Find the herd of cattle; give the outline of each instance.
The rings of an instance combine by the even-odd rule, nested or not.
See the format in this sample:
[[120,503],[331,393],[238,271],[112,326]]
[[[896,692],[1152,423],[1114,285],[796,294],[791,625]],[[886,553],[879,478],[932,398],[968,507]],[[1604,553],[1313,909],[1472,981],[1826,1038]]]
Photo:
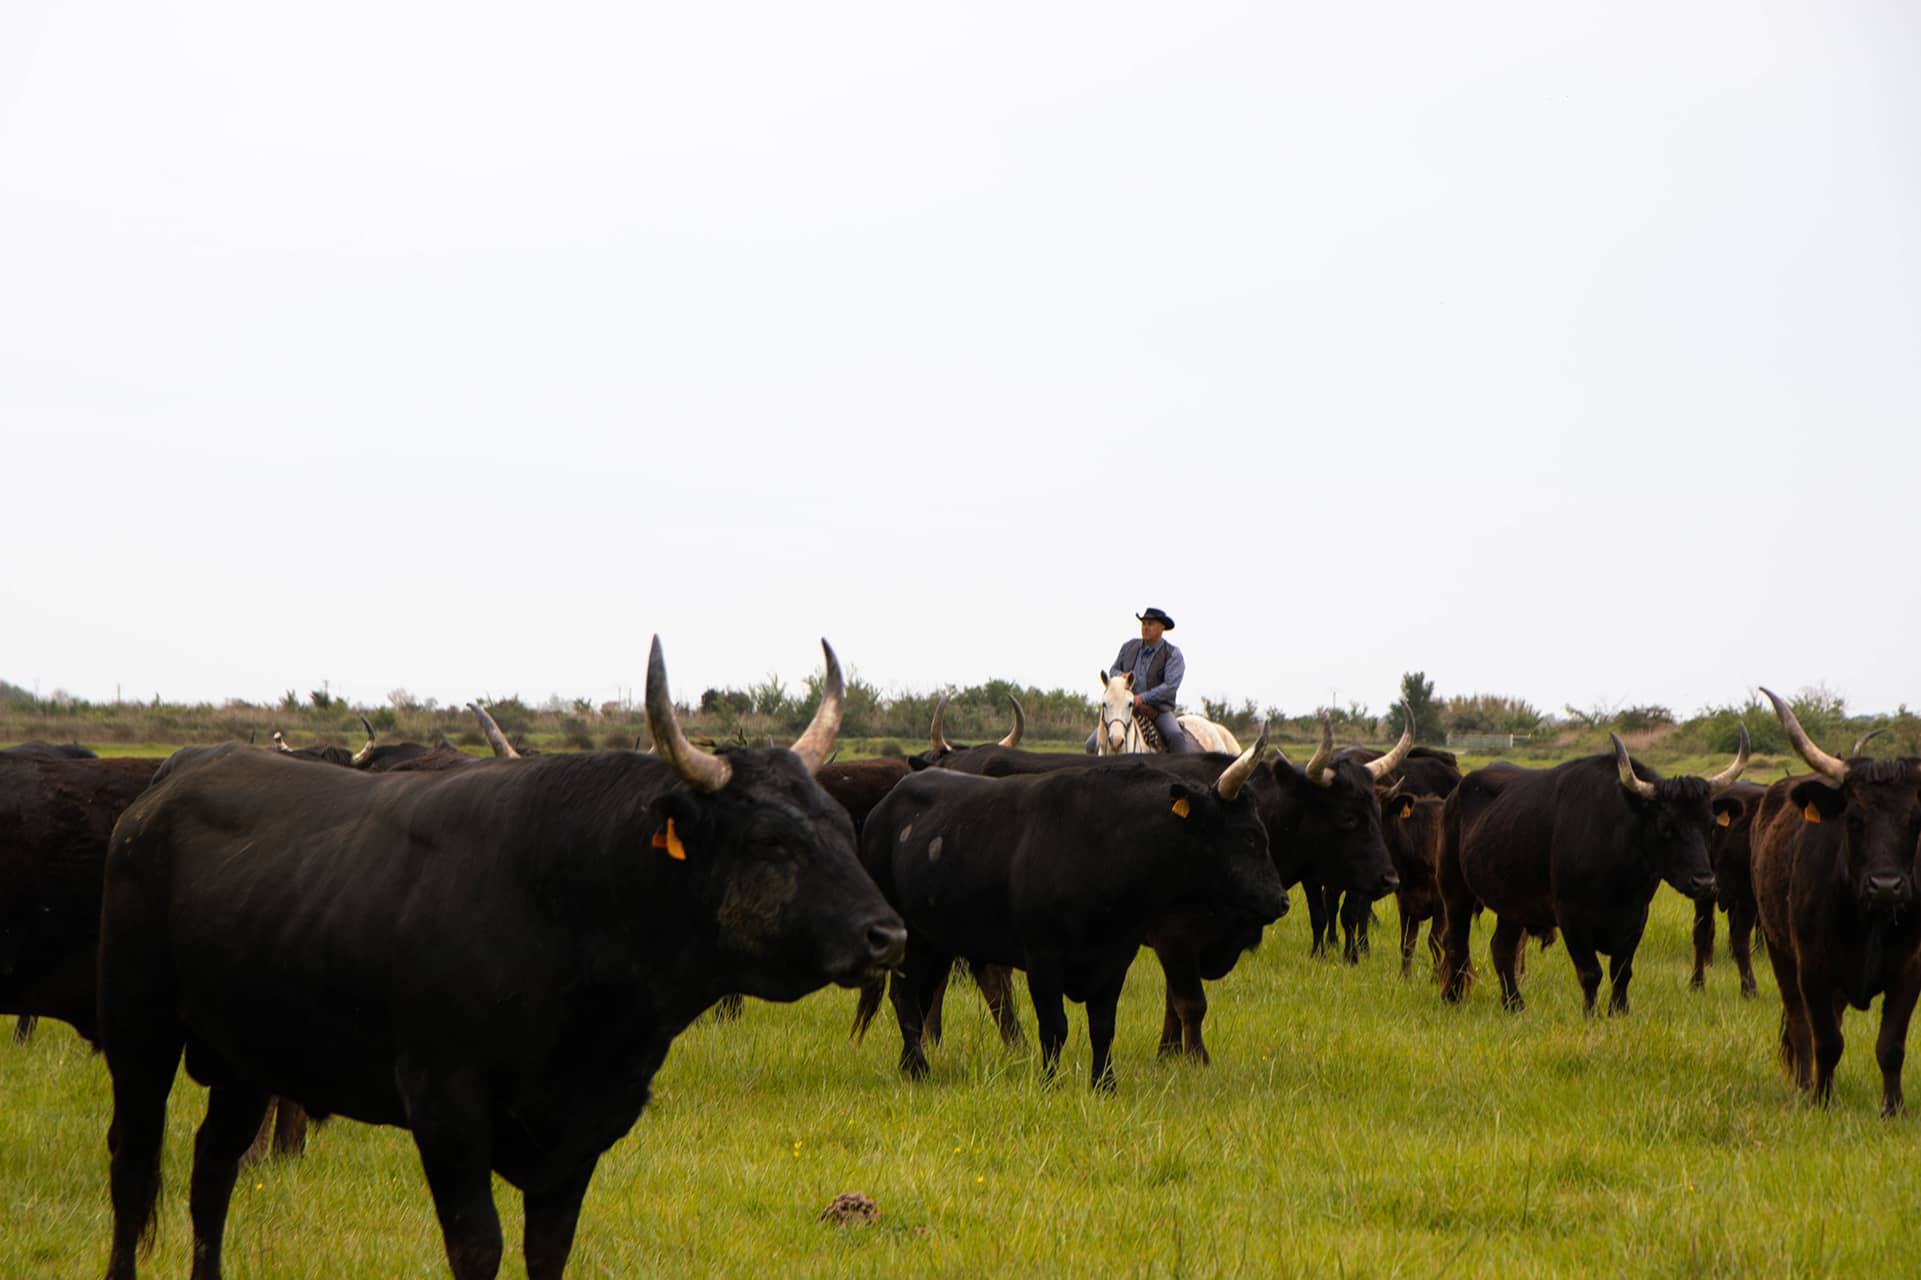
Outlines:
[[1921,842],[1921,759],[1826,755],[1771,692],[1777,716],[1810,772],[1762,786],[1739,781],[1748,747],[1715,776],[1662,778],[1623,748],[1539,770],[1498,763],[1462,776],[1449,753],[1413,746],[1411,727],[1387,753],[1322,741],[1303,765],[1257,743],[1232,754],[1086,756],[1021,750],[1021,719],[1000,743],[952,745],[936,711],[930,750],[910,759],[832,760],[844,686],[830,647],[820,709],[792,748],[698,747],[677,724],[657,639],[648,660],[646,708],[653,750],[520,757],[479,707],[495,758],[411,743],[300,751],[236,744],[184,748],[165,760],[95,759],[85,749],[32,743],[0,752],[0,1013],[66,1020],[103,1053],[112,1078],[110,1277],[130,1277],[153,1221],[166,1104],[180,1061],[210,1092],[190,1174],[195,1276],[218,1276],[229,1193],[278,1097],[280,1145],[297,1150],[305,1112],[400,1126],[414,1134],[456,1278],[495,1276],[504,1249],[489,1179],[496,1172],[523,1192],[527,1274],[560,1276],[595,1162],[637,1119],[672,1038],[708,1009],[746,995],[787,1002],[829,983],[858,988],[857,1036],[890,998],[906,1074],[924,1075],[950,970],[964,960],[1007,1039],[1020,1040],[1011,972],[1025,971],[1047,1072],[1067,1039],[1066,999],[1086,1004],[1094,1087],[1113,1088],[1112,1042],[1123,975],[1146,944],[1166,975],[1161,1051],[1204,1060],[1205,982],[1224,976],[1303,886],[1315,952],[1360,957],[1374,901],[1397,897],[1402,974],[1410,972],[1422,922],[1442,999],[1466,996],[1473,916],[1492,912],[1491,962],[1506,1007],[1522,1008],[1519,960],[1526,938],[1564,943],[1592,1013],[1608,956],[1611,1012],[1626,1013],[1634,956],[1662,880],[1697,903],[1695,986],[1701,985],[1717,904],[1728,913],[1743,995],[1754,995],[1748,936],[1758,921],[1782,996],[1781,1054],[1801,1088],[1825,1102],[1842,1048],[1841,1009],[1884,996],[1877,1049],[1887,1114],[1899,1110],[1906,1026],[1921,988],[1921,929],[1913,865]]

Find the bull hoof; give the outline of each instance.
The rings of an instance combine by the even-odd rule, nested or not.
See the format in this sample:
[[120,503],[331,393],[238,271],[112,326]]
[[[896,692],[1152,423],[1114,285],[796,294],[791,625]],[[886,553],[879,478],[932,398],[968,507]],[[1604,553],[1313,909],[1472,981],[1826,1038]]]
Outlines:
[[1158,1055],[1163,1058],[1172,1057],[1182,1052],[1182,1046],[1179,1040],[1173,1041],[1162,1041],[1158,1048]]
[[1690,990],[1699,991],[1704,990],[1705,985],[1704,974],[1697,970],[1691,977],[1689,983]]
[[917,1051],[904,1050],[901,1056],[899,1067],[902,1074],[912,1080],[923,1080],[929,1075],[929,1064],[924,1055]]
[[1755,984],[1751,982],[1743,982],[1740,991],[1741,998],[1754,998],[1758,995],[1758,990]]
[[1502,1001],[1503,1009],[1508,1012],[1513,1013],[1523,1012],[1526,1007],[1524,997],[1517,992],[1504,995]]

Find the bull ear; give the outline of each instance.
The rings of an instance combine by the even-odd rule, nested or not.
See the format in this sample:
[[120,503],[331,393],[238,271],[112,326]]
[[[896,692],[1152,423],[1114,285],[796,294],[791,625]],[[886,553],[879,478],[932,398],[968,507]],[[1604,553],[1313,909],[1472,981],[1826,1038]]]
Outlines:
[[1176,816],[1185,820],[1191,817],[1198,793],[1182,783],[1177,782],[1170,784],[1171,803],[1170,810]]
[[1739,820],[1747,808],[1744,802],[1735,796],[1726,794],[1714,798],[1712,808],[1717,826],[1726,827]]
[[1809,779],[1789,789],[1789,801],[1801,811],[1805,820],[1814,823],[1838,817],[1845,807],[1845,798],[1840,790],[1821,780]]
[[669,792],[656,800],[648,810],[653,820],[647,843],[654,856],[669,858],[676,861],[686,861],[688,857],[686,839],[694,824],[697,813],[688,796],[680,792]]

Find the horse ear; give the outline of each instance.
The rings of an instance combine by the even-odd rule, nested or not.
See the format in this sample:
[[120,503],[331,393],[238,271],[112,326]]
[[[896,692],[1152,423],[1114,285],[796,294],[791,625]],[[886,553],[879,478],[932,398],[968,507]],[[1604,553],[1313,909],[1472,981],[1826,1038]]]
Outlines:
[[1097,683],[1104,692],[1108,683],[1108,675],[1104,672],[1097,676]]
[[1134,676],[1131,671],[1125,674],[1125,679],[1126,687],[1131,690],[1134,686]]

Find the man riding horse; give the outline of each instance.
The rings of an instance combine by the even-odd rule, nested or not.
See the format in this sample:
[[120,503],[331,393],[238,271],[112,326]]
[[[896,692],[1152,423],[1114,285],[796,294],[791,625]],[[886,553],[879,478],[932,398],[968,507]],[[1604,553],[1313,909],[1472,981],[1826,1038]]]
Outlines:
[[[1158,749],[1182,753],[1193,749],[1176,716],[1175,703],[1186,666],[1180,650],[1163,636],[1175,626],[1174,619],[1159,608],[1151,606],[1136,616],[1140,624],[1140,639],[1126,641],[1102,680],[1105,686],[1122,677],[1131,693],[1132,719],[1142,722],[1142,730],[1150,723],[1162,742]],[[1110,729],[1107,711],[1103,710],[1103,724],[1086,740],[1085,749],[1090,753],[1110,753],[1128,749],[1111,739],[1125,736],[1125,726],[1118,723]]]

